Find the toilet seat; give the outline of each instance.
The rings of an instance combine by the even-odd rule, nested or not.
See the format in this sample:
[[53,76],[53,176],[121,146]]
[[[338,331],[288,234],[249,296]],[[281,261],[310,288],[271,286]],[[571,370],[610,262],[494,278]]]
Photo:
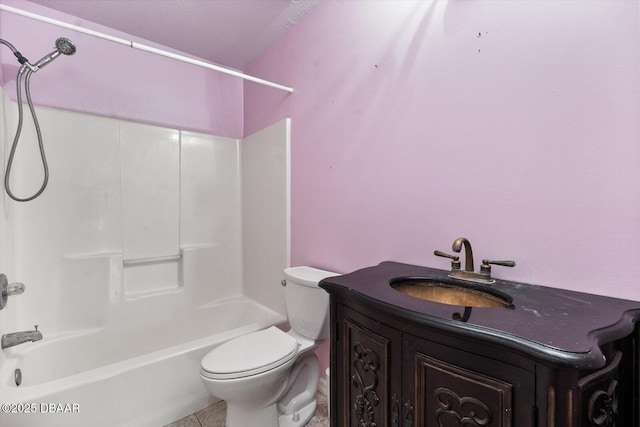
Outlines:
[[201,375],[206,378],[217,379],[230,379],[241,378],[259,374],[275,368],[294,358],[298,352],[299,344],[296,339],[272,325],[272,327],[235,338],[217,347],[211,351],[201,360]]

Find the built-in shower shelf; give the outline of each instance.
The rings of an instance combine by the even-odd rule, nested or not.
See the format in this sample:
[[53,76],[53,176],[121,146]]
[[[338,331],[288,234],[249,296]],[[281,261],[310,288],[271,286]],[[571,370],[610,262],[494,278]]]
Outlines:
[[127,267],[128,266],[133,265],[146,264],[166,262],[175,261],[182,261],[182,252],[178,253],[180,254],[163,256],[145,257],[137,258],[123,259],[123,266]]

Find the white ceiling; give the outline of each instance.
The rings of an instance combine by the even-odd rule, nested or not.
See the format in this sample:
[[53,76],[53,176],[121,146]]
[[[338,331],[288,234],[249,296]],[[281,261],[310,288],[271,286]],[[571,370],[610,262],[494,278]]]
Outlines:
[[289,29],[315,8],[321,0],[50,0],[29,0],[35,3],[142,38],[158,43],[215,63],[240,70],[244,69]]

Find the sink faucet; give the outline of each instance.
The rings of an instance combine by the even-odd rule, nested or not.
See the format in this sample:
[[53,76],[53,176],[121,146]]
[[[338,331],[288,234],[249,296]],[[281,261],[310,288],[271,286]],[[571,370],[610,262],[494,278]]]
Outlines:
[[471,245],[468,239],[464,238],[465,237],[460,237],[453,242],[452,246],[452,250],[459,253],[464,245],[465,250],[465,271],[470,272],[474,272],[474,263],[472,249]]
[[34,342],[42,339],[43,337],[42,333],[37,330],[38,326],[39,325],[35,325],[33,331],[24,331],[6,334],[2,335],[1,342],[1,348],[3,349],[21,344],[29,341]]
[[487,284],[496,282],[491,277],[491,265],[497,265],[513,267],[517,264],[513,261],[491,260],[483,259],[479,273],[474,271],[474,264],[472,248],[468,239],[461,237],[452,242],[452,251],[459,253],[464,246],[465,252],[465,268],[461,271],[461,264],[457,255],[450,255],[438,250],[434,251],[434,255],[452,259],[452,268],[449,277]]

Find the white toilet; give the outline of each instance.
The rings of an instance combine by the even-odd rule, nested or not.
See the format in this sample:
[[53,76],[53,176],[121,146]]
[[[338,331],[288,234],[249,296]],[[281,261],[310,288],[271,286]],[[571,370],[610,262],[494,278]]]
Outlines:
[[313,415],[316,407],[315,395],[319,377],[319,364],[314,350],[329,334],[329,295],[317,285],[322,279],[338,274],[309,267],[293,267],[284,270],[285,299],[290,328],[286,333],[274,326],[233,339],[217,347],[204,356],[201,363],[201,377],[212,395],[227,402],[226,427],[291,427],[304,426]]

